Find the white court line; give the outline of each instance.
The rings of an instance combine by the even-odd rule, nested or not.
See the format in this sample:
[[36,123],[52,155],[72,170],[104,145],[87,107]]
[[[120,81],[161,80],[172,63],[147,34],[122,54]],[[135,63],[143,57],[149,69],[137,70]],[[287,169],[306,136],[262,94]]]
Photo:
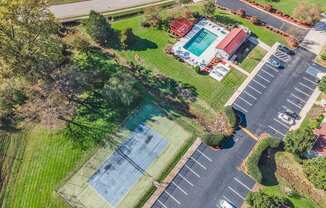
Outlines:
[[316,85],[318,84],[316,82],[311,80],[306,77],[303,77],[304,80],[308,81],[313,84]]
[[245,198],[231,187],[229,185],[228,188],[242,199],[245,200]]
[[192,157],[188,158],[192,160],[196,162],[194,163],[196,163],[205,170],[207,170],[207,168],[197,160],[194,158]]
[[195,175],[199,178],[200,178],[200,175],[193,170],[187,165],[184,166],[188,169]]
[[290,127],[286,124],[282,122],[277,119],[274,118],[273,120],[285,127],[288,128]]
[[[245,90],[243,92],[254,99],[257,100],[257,98]],[[248,86],[249,86],[249,85],[248,84]]]
[[178,176],[179,176],[190,185],[193,187],[194,186],[189,180],[179,173]]
[[314,89],[300,82],[299,84],[304,87],[305,87],[310,90],[313,91],[314,91]]
[[286,101],[296,107],[300,109],[303,107],[299,105],[288,99]]
[[284,134],[278,130],[269,125],[267,126],[270,128],[274,131],[282,136],[285,136],[285,134]]
[[274,75],[269,72],[268,72],[263,69],[261,71],[273,78],[276,77]]
[[294,89],[302,94],[307,95],[305,96],[310,96],[310,95],[299,89],[295,87]]
[[161,205],[165,208],[167,208],[167,206],[162,202],[158,199],[157,201],[158,201],[160,205]]
[[188,193],[179,186],[173,181],[172,182],[173,186],[174,185],[182,192],[186,195],[188,195]]
[[237,98],[239,98],[250,106],[254,105],[252,104],[240,96]]
[[175,201],[180,205],[181,205],[181,202],[180,202],[172,195],[166,190],[164,192],[171,198]]
[[265,88],[267,87],[254,79],[251,80],[253,81],[264,88]]
[[272,82],[259,74],[257,74],[258,77],[269,83]]
[[270,70],[271,68],[274,72],[278,72],[280,71],[276,69],[267,62],[265,63],[268,63],[264,65],[267,66]]
[[205,158],[210,162],[212,162],[212,159],[205,154],[201,151],[199,149],[195,150],[198,152]]
[[262,92],[253,87],[249,85],[247,86],[256,92],[260,94],[262,94]]
[[249,111],[245,109],[239,105],[235,103],[232,105],[234,105],[239,108],[239,109],[245,111],[243,112],[247,112]]
[[292,93],[291,92],[291,96],[292,96],[297,99],[303,102],[307,102],[305,100],[299,97]]
[[235,177],[233,177],[235,181],[236,181],[247,189],[247,190],[251,191],[251,188],[249,187],[237,178]]

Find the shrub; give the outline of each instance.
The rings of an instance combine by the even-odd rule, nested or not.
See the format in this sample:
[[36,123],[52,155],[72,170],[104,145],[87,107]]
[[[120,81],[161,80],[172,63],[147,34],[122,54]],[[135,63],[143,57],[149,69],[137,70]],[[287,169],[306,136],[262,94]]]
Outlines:
[[317,188],[326,191],[326,158],[324,157],[320,157],[312,159],[303,162],[303,170],[307,177],[310,182]]
[[246,13],[245,10],[241,9],[237,11],[237,14],[241,17],[243,18],[246,17]]
[[251,16],[250,18],[250,22],[254,24],[255,25],[261,24],[260,23],[260,22],[259,18],[255,16]]
[[298,3],[297,9],[296,7],[293,13],[295,15],[293,16],[301,20],[305,21],[306,24],[311,25],[316,22],[321,18],[321,7],[316,4],[310,4],[306,1],[304,1],[299,4]]
[[321,92],[326,93],[326,77],[322,77],[322,78],[319,83],[319,85],[318,85]]
[[225,107],[224,111],[229,124],[232,128],[235,128],[236,127],[238,123],[236,114],[233,108],[231,107],[233,106],[229,106]]
[[250,192],[247,197],[246,200],[247,203],[253,208],[272,208],[289,207],[293,207],[292,203],[286,198],[277,196],[269,195],[261,191],[257,191],[259,192]]
[[266,4],[265,6],[264,4],[264,9],[269,12],[272,12],[273,10],[273,6],[270,4]]
[[210,146],[217,147],[215,146],[219,146],[220,147],[223,143],[225,139],[225,136],[222,134],[215,134],[209,133],[205,135],[202,138],[202,142]]
[[268,137],[268,138],[260,140],[247,159],[246,163],[248,171],[248,174],[252,176],[258,183],[262,183],[263,178],[262,175],[262,174],[259,168],[259,163],[261,156],[266,149],[271,148],[276,148],[279,146],[280,142],[280,140],[276,138],[270,137]]

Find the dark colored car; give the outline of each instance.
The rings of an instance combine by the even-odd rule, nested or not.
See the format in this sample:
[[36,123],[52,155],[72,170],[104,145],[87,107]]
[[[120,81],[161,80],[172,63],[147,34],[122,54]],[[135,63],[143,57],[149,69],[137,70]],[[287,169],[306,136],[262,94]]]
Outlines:
[[281,45],[279,45],[277,49],[277,50],[285,53],[289,55],[295,55],[295,52],[294,51],[290,49],[285,46]]
[[296,120],[300,120],[301,118],[297,113],[293,112],[286,112],[284,113]]

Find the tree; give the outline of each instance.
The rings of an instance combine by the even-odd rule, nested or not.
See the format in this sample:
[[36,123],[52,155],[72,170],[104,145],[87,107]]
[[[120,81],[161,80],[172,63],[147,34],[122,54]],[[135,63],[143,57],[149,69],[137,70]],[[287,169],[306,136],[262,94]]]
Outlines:
[[215,146],[219,146],[220,147],[225,140],[225,136],[222,134],[214,134],[211,133],[204,135],[202,138],[203,143],[207,144],[207,145],[215,147]]
[[286,198],[277,196],[272,196],[265,193],[261,191],[257,191],[259,192],[250,192],[247,197],[246,200],[247,203],[253,208],[272,208],[289,207],[293,207],[292,203]]
[[320,5],[316,4],[311,4],[306,1],[302,1],[295,9],[293,13],[295,17],[299,19],[304,21],[309,24],[312,24],[320,20],[321,16],[321,9]]
[[206,16],[210,17],[214,15],[216,9],[214,0],[211,0],[207,1],[204,5],[203,10],[203,14],[207,15]]
[[319,83],[318,85],[321,92],[326,93],[326,77],[325,76],[323,77],[322,78]]
[[56,22],[52,14],[48,11],[46,2],[43,0],[28,0],[24,1],[12,0],[2,0],[0,6],[0,78],[17,77],[23,77],[34,83],[41,79],[51,79],[49,76],[54,68],[63,61],[63,48],[60,40],[58,36],[58,32],[59,26]]
[[132,28],[128,28],[126,29],[122,32],[121,39],[121,46],[125,49],[130,48],[132,45],[136,40],[136,36],[134,34],[132,30]]
[[228,121],[229,125],[233,128],[235,128],[237,126],[238,122],[236,114],[233,108],[231,107],[233,106],[228,106],[226,107],[225,107],[224,111]]
[[84,25],[86,29],[86,32],[98,43],[103,46],[105,46],[112,45],[115,40],[114,33],[114,32],[107,20],[103,15],[96,12],[92,10],[89,15],[89,19],[84,22]]
[[315,136],[311,128],[309,127],[304,127],[306,128],[301,128],[295,131],[292,131],[287,134],[284,141],[285,145],[285,150],[292,153],[297,155],[301,157],[303,157],[305,152],[309,150],[312,146],[315,141]]
[[314,184],[315,187],[323,190],[326,191],[326,158],[324,157],[320,157],[312,159],[303,162],[303,168],[304,172],[309,180],[310,181]]
[[158,27],[160,25],[161,19],[159,12],[160,12],[160,8],[158,7],[150,7],[152,8],[147,8],[144,10],[144,14],[143,18],[142,23],[141,23],[143,27]]

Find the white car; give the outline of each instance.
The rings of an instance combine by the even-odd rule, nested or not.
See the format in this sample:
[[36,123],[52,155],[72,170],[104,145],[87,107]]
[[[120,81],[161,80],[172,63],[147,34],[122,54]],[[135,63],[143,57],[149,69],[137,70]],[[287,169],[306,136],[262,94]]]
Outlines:
[[219,201],[219,204],[220,208],[236,208],[236,207],[227,201],[222,199]]
[[292,125],[295,123],[294,119],[292,117],[285,113],[279,113],[278,118],[285,123],[291,126]]

